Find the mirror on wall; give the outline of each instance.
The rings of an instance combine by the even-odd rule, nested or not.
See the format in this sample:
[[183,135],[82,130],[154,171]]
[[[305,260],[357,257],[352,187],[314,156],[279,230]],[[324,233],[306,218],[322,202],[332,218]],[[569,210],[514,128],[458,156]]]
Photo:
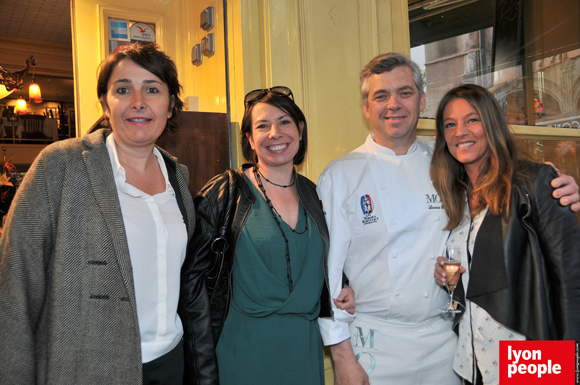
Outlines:
[[[0,3],[0,66],[5,77],[25,72],[26,60],[32,56],[34,65],[30,65],[26,74],[22,76],[22,89],[14,91],[8,94],[0,92],[0,143],[11,145],[18,144],[45,145],[58,140],[76,137],[72,51],[70,0],[55,0],[48,2],[41,0],[29,0],[25,8],[18,2],[6,1]],[[29,87],[33,82],[40,87],[41,98],[34,100],[30,99]],[[17,104],[26,102],[26,109],[24,113],[19,113]]]

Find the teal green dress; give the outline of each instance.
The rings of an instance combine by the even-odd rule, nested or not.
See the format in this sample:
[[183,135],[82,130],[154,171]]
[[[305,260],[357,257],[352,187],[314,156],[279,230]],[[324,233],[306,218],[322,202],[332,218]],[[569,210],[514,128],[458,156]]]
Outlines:
[[256,200],[244,223],[237,246],[233,274],[233,289],[232,304],[216,349],[220,385],[285,385],[324,385],[322,346],[317,320],[320,308],[320,298],[324,282],[323,264],[325,245],[313,221],[308,215],[306,220],[303,207],[300,203],[296,231],[302,232],[308,220],[308,230],[300,235],[294,232],[279,218],[288,241],[292,275],[293,291],[289,292],[285,246],[285,242],[267,204],[256,188],[248,181]]

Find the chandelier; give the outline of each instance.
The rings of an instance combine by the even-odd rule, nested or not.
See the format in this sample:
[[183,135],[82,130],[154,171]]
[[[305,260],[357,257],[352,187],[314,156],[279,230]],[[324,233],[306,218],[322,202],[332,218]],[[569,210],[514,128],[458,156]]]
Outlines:
[[23,82],[22,78],[27,75],[31,65],[33,68],[32,82],[29,88],[29,101],[32,102],[38,103],[42,102],[40,89],[34,77],[36,63],[32,54],[30,58],[26,59],[24,68],[18,71],[11,72],[6,70],[0,65],[0,100],[15,91],[20,91],[23,87]]

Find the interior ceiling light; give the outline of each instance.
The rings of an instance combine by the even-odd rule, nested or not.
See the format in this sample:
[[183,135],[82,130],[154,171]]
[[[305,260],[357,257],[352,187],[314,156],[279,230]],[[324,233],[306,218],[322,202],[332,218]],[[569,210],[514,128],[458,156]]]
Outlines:
[[11,94],[14,90],[8,91],[4,85],[0,85],[0,99],[1,99]]
[[35,71],[35,67],[34,65],[33,70],[32,80],[29,89],[29,102],[40,103],[42,102],[40,86],[35,82],[35,76],[34,78]]
[[16,101],[16,105],[14,109],[14,113],[19,115],[22,114],[27,114],[27,105],[25,100],[24,100],[21,95],[20,98]]
[[[36,65],[34,57],[32,55],[27,59],[25,61],[25,66],[22,70],[11,72],[6,70],[0,65],[0,99],[7,96],[15,90],[20,91],[23,87],[23,82],[22,78],[29,73],[30,65],[34,69]],[[40,93],[40,89],[36,83],[34,83],[34,74],[32,82],[37,86],[34,89],[38,88],[38,94],[35,94],[33,99],[31,96],[32,100],[36,102],[41,102]]]

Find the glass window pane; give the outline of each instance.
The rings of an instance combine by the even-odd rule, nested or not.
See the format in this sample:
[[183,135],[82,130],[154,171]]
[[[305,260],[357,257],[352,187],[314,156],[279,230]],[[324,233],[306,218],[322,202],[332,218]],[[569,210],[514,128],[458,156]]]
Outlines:
[[467,83],[479,84],[489,89],[499,101],[510,124],[531,125],[576,129],[580,128],[580,6],[579,0],[561,0],[556,8],[549,0],[506,0],[488,1],[470,1],[440,0],[436,9],[424,9],[422,1],[409,4],[409,15],[411,34],[411,56],[424,70],[424,82],[426,87],[427,105],[422,118],[434,118],[439,101],[448,90],[456,86]]
[[580,129],[580,48],[571,51],[541,59],[532,62],[533,73],[534,105],[535,125],[540,126]]

